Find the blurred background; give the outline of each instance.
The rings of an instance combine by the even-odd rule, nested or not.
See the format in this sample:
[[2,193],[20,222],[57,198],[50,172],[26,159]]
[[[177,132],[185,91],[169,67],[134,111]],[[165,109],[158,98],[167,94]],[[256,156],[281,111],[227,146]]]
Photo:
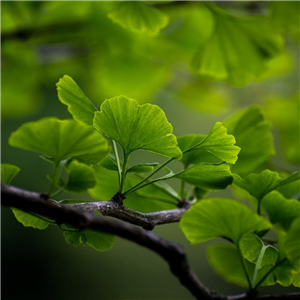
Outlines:
[[[155,1],[143,2],[122,2],[21,1],[15,2],[1,1],[1,162],[15,164],[22,169],[12,184],[25,189],[41,192],[49,190],[49,183],[45,175],[51,172],[51,166],[39,158],[37,154],[13,148],[8,145],[8,136],[23,123],[39,119],[45,116],[55,116],[62,119],[70,117],[66,107],[58,101],[55,83],[66,74],[72,77],[91,100],[99,106],[103,100],[119,95],[124,95],[137,100],[140,104],[150,102],[158,105],[163,109],[177,136],[188,134],[207,134],[214,123],[225,119],[239,109],[255,104],[261,106],[267,118],[272,121],[276,155],[268,159],[269,168],[278,171],[293,172],[299,168],[299,20],[299,2],[240,1],[222,2]],[[52,226],[44,231],[25,228],[17,222],[9,208],[1,208],[2,286],[2,299],[70,299],[79,300],[110,299],[194,299],[169,271],[167,264],[151,251],[119,238],[111,251],[100,253],[88,247],[76,248],[66,243],[61,232]],[[153,231],[166,239],[178,242],[184,246],[194,271],[209,288],[225,294],[241,293],[243,289],[227,283],[215,273],[209,265],[205,253],[208,243],[191,247],[175,223],[158,227]],[[294,291],[297,289],[275,286],[261,289],[264,293]],[[233,198],[231,191],[227,190],[222,195]],[[89,199],[90,195],[80,195],[80,199]],[[75,195],[63,195],[66,199]]]

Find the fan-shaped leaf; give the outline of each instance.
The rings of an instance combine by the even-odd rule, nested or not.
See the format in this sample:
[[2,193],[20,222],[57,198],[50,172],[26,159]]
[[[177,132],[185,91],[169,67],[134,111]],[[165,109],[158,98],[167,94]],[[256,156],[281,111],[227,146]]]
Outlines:
[[232,200],[227,199],[211,198],[213,199],[203,200],[194,205],[191,209],[185,212],[180,222],[180,227],[189,241],[194,244],[200,243],[218,237],[224,237],[231,240],[236,244],[237,244],[242,234],[249,231],[260,231],[269,229],[271,225],[268,221],[254,213],[254,212],[244,205]]
[[20,169],[20,168],[14,165],[8,164],[1,164],[1,182],[8,184],[10,184],[10,183],[15,176],[19,173]]
[[139,105],[136,100],[127,98],[126,96],[121,96],[106,100],[105,100],[101,106],[101,111],[95,113],[94,124],[95,128],[104,134],[110,137],[121,145],[126,155],[128,155],[132,152],[140,149],[147,150],[156,154],[168,157],[181,158],[181,152],[177,145],[176,137],[172,133],[173,128],[169,122],[168,122],[164,113],[158,106],[149,104]]
[[110,18],[116,23],[135,32],[145,32],[151,36],[155,35],[163,28],[168,24],[168,17],[161,11],[142,2],[130,2],[126,1],[117,4],[114,10],[108,14],[109,18]]
[[246,109],[240,110],[230,117],[224,122],[224,126],[227,128],[229,133],[234,135],[237,145],[241,147],[238,160],[234,166],[232,166],[232,171],[242,176],[247,175],[257,169],[261,165],[271,156],[275,154],[275,150],[271,130],[271,125],[269,121],[267,121],[260,107],[255,105]]
[[187,169],[180,173],[174,175],[170,177],[172,177],[181,179],[193,185],[205,190],[220,190],[225,188],[232,183],[233,179],[230,169],[229,165],[225,164],[216,165],[210,164],[197,164]]
[[[98,163],[107,155],[110,150],[106,139],[91,127],[76,122],[72,120],[60,120],[53,118],[46,118],[24,124],[16,131],[12,133],[9,139],[9,144],[15,147],[42,153],[52,158],[56,162],[73,157],[88,158],[89,163]],[[88,155],[93,154],[92,157]]]
[[246,178],[242,179],[238,174],[234,174],[234,184],[243,189],[247,191],[253,196],[260,201],[265,195],[279,187],[297,180],[300,178],[300,171],[295,172],[286,178],[280,178],[278,174],[269,170],[265,170],[259,174],[249,174]]
[[68,106],[68,110],[74,119],[74,120],[85,123],[87,125],[93,125],[94,114],[97,109],[93,104],[86,96],[73,79],[66,75],[58,81],[57,85],[56,83],[58,93],[58,97],[60,101],[64,104]]

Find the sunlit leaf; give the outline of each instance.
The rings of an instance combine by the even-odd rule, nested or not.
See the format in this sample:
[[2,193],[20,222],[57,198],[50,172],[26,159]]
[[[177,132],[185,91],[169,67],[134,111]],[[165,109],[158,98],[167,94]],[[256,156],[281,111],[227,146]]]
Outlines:
[[176,137],[172,133],[172,125],[168,122],[164,113],[158,106],[149,104],[139,105],[136,100],[127,98],[126,96],[119,96],[108,100],[105,100],[101,106],[101,111],[95,113],[94,124],[95,128],[104,134],[110,137],[121,145],[124,150],[126,155],[128,155],[132,152],[140,149],[147,150],[156,154],[168,157],[181,158],[181,152],[177,145]]
[[272,31],[268,19],[258,16],[244,18],[231,15],[210,2],[209,7],[213,13],[214,23],[214,29],[213,33],[209,39],[202,43],[193,60],[192,67],[202,75],[206,75],[218,80],[226,80],[229,85],[237,86],[241,86],[245,85],[251,81],[258,79],[264,70],[263,66],[265,61],[279,53],[282,45],[282,40],[280,35]]
[[243,233],[250,231],[254,232],[268,229],[272,226],[267,220],[259,216],[246,206],[233,200],[225,199],[213,198],[211,199],[203,200],[197,203],[189,210],[184,213],[180,223],[180,227],[191,244],[197,244],[218,237],[224,237],[231,240],[236,244]]
[[65,186],[63,187],[64,191],[76,193],[83,193],[87,191],[89,189],[94,187],[96,183],[95,175],[94,174],[94,170],[89,166],[85,164],[80,163],[75,160],[71,160],[73,161],[66,166],[66,170],[69,174],[69,177],[67,182]]
[[[241,149],[239,147],[234,145],[235,144],[235,140],[234,136],[227,134],[227,129],[223,126],[221,122],[217,122],[212,128],[207,136],[203,140],[202,136],[198,136],[186,140],[185,143],[191,143],[195,141],[200,140],[199,145],[195,147],[189,151],[196,151],[201,150],[207,151],[211,153],[219,158],[225,162],[234,164],[238,158],[237,155]],[[184,149],[188,145],[183,144]]]
[[300,287],[300,273],[299,273],[295,275],[293,279],[292,284],[296,287]]
[[19,173],[20,169],[20,168],[14,165],[1,163],[1,182],[8,184],[10,184],[10,183],[15,176]]
[[247,175],[255,170],[271,156],[275,154],[275,150],[271,130],[271,125],[269,121],[267,121],[260,107],[255,105],[248,108],[238,111],[224,122],[224,126],[228,129],[228,133],[234,135],[237,144],[241,149],[238,160],[234,166],[232,166],[232,171],[242,176]]
[[155,35],[163,28],[168,24],[168,17],[161,11],[142,2],[121,2],[116,5],[112,12],[107,15],[116,23],[135,32],[147,33],[151,36]]
[[[191,164],[195,164],[203,162],[214,163],[220,163],[223,161],[222,160],[210,152],[206,150],[194,150],[196,151],[191,151],[183,154],[183,155],[180,161],[184,164],[185,168]],[[177,138],[179,148],[183,151],[197,144],[203,140],[206,136],[204,135],[194,135],[190,134],[192,135],[187,135],[181,136]]]
[[276,189],[276,188],[297,180],[300,178],[300,171],[295,172],[286,178],[280,178],[277,172],[273,172],[269,170],[265,170],[259,174],[251,174],[243,179],[238,175],[234,173],[234,184],[243,189],[247,191],[253,196],[260,201],[266,195],[270,192]]
[[233,179],[230,169],[229,165],[225,164],[216,165],[208,164],[197,164],[179,173],[172,176],[172,178],[178,178],[183,180],[193,185],[201,188],[205,190],[220,190],[225,188],[232,183]]
[[300,201],[292,199],[288,200],[277,191],[273,191],[264,197],[262,203],[263,207],[268,215],[271,222],[275,224],[276,223],[282,223],[286,229],[288,228],[295,218],[300,217]]
[[[105,138],[93,129],[92,127],[77,123],[76,121],[70,120],[60,120],[53,118],[44,118],[37,121],[23,124],[19,129],[12,133],[9,139],[9,144],[15,147],[42,153],[52,158],[56,162],[72,157],[87,155],[91,163],[98,163],[111,151]],[[93,154],[92,159],[90,159],[89,154]]]
[[18,209],[14,208],[12,208],[12,211],[17,220],[21,223],[26,227],[31,227],[33,228],[42,230],[47,228],[48,227],[50,223],[46,221],[46,219],[45,218],[41,216],[40,218],[36,215],[32,213],[28,213]]
[[142,164],[137,164],[131,167],[127,170],[127,173],[136,173],[134,174],[143,173],[148,173],[154,170],[154,167],[158,165],[160,163],[140,163]]
[[100,165],[105,168],[109,170],[118,171],[118,169],[117,165],[115,161],[111,156],[109,156],[105,157],[101,162]]
[[115,236],[107,233],[89,230],[79,230],[77,231],[64,231],[64,235],[66,242],[75,246],[76,247],[80,246],[80,244],[87,245],[93,247],[95,250],[100,251],[106,251],[110,250],[113,246],[115,241]]
[[87,125],[93,125],[94,114],[97,109],[93,104],[86,96],[80,88],[72,78],[66,75],[58,81],[57,85],[56,83],[58,93],[58,97],[60,101],[64,104],[68,106],[68,110],[74,119],[77,121],[85,123]]

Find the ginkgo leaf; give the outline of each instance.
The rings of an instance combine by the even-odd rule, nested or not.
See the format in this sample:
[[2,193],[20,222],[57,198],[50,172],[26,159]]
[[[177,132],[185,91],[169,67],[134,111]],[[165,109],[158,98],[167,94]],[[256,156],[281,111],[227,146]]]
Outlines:
[[192,68],[202,75],[210,76],[218,80],[226,80],[229,85],[236,86],[243,86],[253,80],[258,80],[263,73],[264,69],[263,67],[266,60],[276,55],[281,51],[282,43],[282,39],[280,35],[272,30],[268,19],[260,16],[246,17],[243,18],[232,15],[210,3],[208,6],[210,8],[214,21],[214,30],[209,39],[202,43],[192,62]]
[[1,182],[8,184],[10,184],[10,183],[15,176],[19,173],[20,169],[20,168],[14,165],[10,164],[1,164]]
[[281,223],[284,227],[284,228],[288,229],[295,218],[300,217],[300,201],[291,199],[289,200],[287,199],[278,192],[276,191],[272,191],[263,198],[262,204],[264,209],[268,215],[270,220],[273,224],[277,223]]
[[27,227],[31,227],[33,228],[42,230],[47,228],[48,227],[50,223],[43,217],[41,216],[40,218],[38,215],[20,210],[16,208],[12,208],[12,211],[17,220],[24,226]]
[[237,146],[235,146],[235,140],[234,136],[227,134],[227,129],[223,126],[221,122],[216,122],[210,131],[208,135],[197,144],[192,147],[194,148],[186,153],[193,151],[204,150],[209,152],[216,156],[222,160],[228,163],[234,164],[238,158],[237,155],[241,149]]
[[243,109],[235,113],[224,121],[224,126],[228,129],[228,133],[234,135],[237,144],[241,149],[238,160],[234,166],[232,166],[232,171],[242,176],[247,175],[256,170],[261,165],[271,156],[275,154],[275,150],[271,130],[271,124],[265,117],[260,106],[254,105],[246,109]]
[[[25,123],[10,135],[9,144],[15,147],[42,153],[52,158],[55,163],[71,157],[75,157],[79,156],[83,157],[87,155],[91,163],[98,163],[109,153],[110,148],[105,138],[91,127],[77,122],[73,120],[59,120],[55,118],[44,118],[34,122]],[[89,154],[93,154],[90,158]]]
[[67,243],[70,244],[74,245],[76,247],[80,246],[80,244],[87,245],[93,247],[95,250],[100,251],[106,251],[110,250],[113,246],[115,241],[115,236],[111,234],[103,232],[101,232],[90,230],[80,230],[76,231],[64,231],[64,236]]
[[265,170],[258,174],[249,174],[246,178],[242,179],[238,174],[234,174],[234,184],[243,189],[247,191],[258,200],[261,201],[265,195],[279,187],[294,181],[298,180],[300,177],[300,171],[295,172],[286,178],[280,178],[277,172],[273,172],[269,170]]
[[109,18],[113,20],[116,23],[135,32],[146,33],[151,36],[155,35],[163,28],[168,24],[168,16],[158,9],[150,6],[143,2],[130,2],[127,1],[118,3],[112,11],[108,14]]
[[94,187],[96,183],[96,181],[94,171],[91,167],[85,164],[79,162],[75,160],[73,160],[66,166],[66,170],[69,174],[69,177],[67,182],[65,186],[63,187],[64,191],[76,193],[83,193],[85,192],[89,189]]
[[85,123],[87,125],[93,125],[94,112],[98,110],[91,101],[87,97],[73,79],[66,75],[58,81],[57,85],[56,83],[58,93],[58,97],[60,101],[64,104],[68,106],[68,110],[74,119],[74,120]]
[[193,185],[205,190],[220,190],[225,188],[232,183],[233,179],[230,169],[229,165],[225,164],[216,165],[210,164],[197,164],[181,172],[170,177],[174,178],[178,178],[183,180]]
[[142,173],[148,173],[153,171],[155,166],[159,165],[159,163],[155,162],[153,163],[143,163],[137,164],[128,168],[127,173],[133,173],[137,174]]
[[213,198],[211,199],[203,200],[197,203],[184,213],[182,217],[179,225],[188,240],[193,244],[197,244],[218,237],[223,237],[232,240],[236,245],[243,233],[251,231],[253,232],[258,231],[267,230],[271,228],[271,224],[265,219],[257,215],[249,208],[244,205],[233,200],[227,199]]
[[[180,161],[181,162],[183,163],[185,167],[189,166],[191,164],[195,164],[203,162],[214,163],[220,163],[223,161],[222,160],[210,152],[206,150],[200,150],[191,151],[186,153],[183,153],[183,155]],[[203,140],[206,136],[204,135],[194,135],[190,134],[192,135],[187,135],[181,136],[177,138],[179,148],[183,151],[197,144]]]
[[101,106],[101,111],[95,113],[94,122],[94,126],[97,130],[113,139],[121,145],[127,157],[132,152],[141,149],[146,150],[159,155],[175,158],[181,158],[181,152],[177,144],[176,138],[172,133],[173,128],[169,122],[168,122],[164,113],[158,106],[149,104],[139,105],[136,100],[127,98],[126,96],[118,96],[103,102]]

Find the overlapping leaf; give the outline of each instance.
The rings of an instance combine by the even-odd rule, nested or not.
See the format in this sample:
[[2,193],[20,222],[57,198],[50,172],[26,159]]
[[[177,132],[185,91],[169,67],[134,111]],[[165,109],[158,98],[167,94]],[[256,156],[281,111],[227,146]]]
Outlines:
[[237,145],[241,147],[238,160],[234,166],[232,166],[232,171],[242,176],[247,175],[254,171],[270,157],[275,154],[275,150],[271,130],[271,124],[265,117],[260,107],[255,105],[248,108],[238,111],[224,122],[224,126],[227,128],[229,133],[234,135]]
[[156,154],[168,157],[181,158],[181,152],[177,145],[176,137],[172,133],[173,128],[169,122],[168,122],[164,113],[158,106],[149,104],[139,105],[136,100],[127,98],[126,96],[120,96],[107,100],[105,100],[101,106],[101,111],[95,113],[94,123],[94,127],[102,133],[110,137],[121,145],[126,155],[128,155],[132,152],[140,149],[147,150]]
[[58,93],[58,97],[60,101],[64,104],[68,106],[68,110],[72,116],[76,121],[82,122],[87,125],[93,125],[94,114],[97,109],[93,104],[87,97],[73,79],[66,75],[58,81],[57,85],[56,83]]
[[238,174],[234,174],[234,184],[243,189],[247,191],[253,196],[260,201],[265,195],[279,187],[297,180],[300,178],[300,171],[295,172],[286,178],[280,178],[277,172],[273,172],[269,170],[265,170],[258,174],[249,174],[246,178],[242,179]]
[[1,164],[1,182],[8,184],[10,184],[11,180],[19,173],[20,169],[20,168],[14,165],[8,164]]
[[238,86],[242,86],[253,80],[258,80],[263,72],[263,65],[266,60],[274,56],[280,52],[282,44],[280,35],[272,31],[268,19],[256,16],[254,17],[240,18],[229,14],[219,8],[215,5],[210,4],[209,7],[213,15],[214,21],[214,29],[213,33],[209,39],[202,43],[193,60],[192,67],[202,75],[207,75],[219,80],[226,80],[229,85]]
[[180,173],[170,176],[173,178],[178,178],[202,189],[207,190],[221,190],[225,188],[232,183],[233,179],[230,169],[229,165],[225,164],[216,165],[210,164],[197,164],[187,169]]
[[135,32],[147,33],[151,36],[155,35],[163,28],[168,24],[168,17],[161,11],[142,2],[129,2],[125,1],[117,4],[113,10],[108,15],[114,22],[118,24]]
[[93,247],[95,250],[100,251],[106,251],[110,250],[113,246],[115,241],[115,236],[107,233],[89,230],[85,229],[87,230],[71,231],[65,231],[64,234],[65,239],[67,243],[74,245],[76,247],[80,246],[80,244],[87,245]]
[[[82,157],[88,159],[89,163],[98,163],[111,151],[105,138],[91,127],[76,122],[72,120],[59,120],[55,118],[44,118],[37,121],[23,124],[19,129],[12,133],[9,139],[9,144],[15,147],[42,153],[50,157],[55,163],[71,157]],[[88,155],[93,154],[92,157]]]
[[227,199],[211,198],[213,199],[203,200],[194,205],[190,210],[185,212],[180,222],[180,227],[189,241],[193,244],[197,244],[218,237],[224,237],[231,240],[236,244],[243,233],[250,231],[259,231],[271,229],[271,224],[265,219],[257,215],[250,209],[244,205],[232,200]]

